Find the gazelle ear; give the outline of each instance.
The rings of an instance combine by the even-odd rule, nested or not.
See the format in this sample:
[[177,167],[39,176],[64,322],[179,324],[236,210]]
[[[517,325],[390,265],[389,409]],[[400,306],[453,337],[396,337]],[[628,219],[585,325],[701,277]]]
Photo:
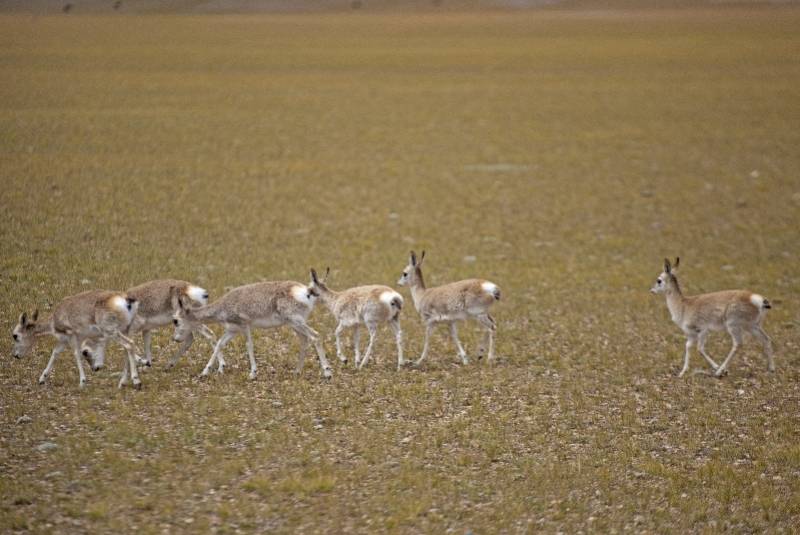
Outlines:
[[312,282],[316,284],[319,284],[319,282],[317,274],[315,269],[313,268],[310,269],[310,274]]
[[36,322],[38,319],[38,309],[35,309],[35,310],[32,317],[32,322]]
[[671,265],[669,260],[665,258],[664,261],[664,272],[668,274],[672,273],[671,272]]
[[410,265],[412,266],[416,266],[417,264],[417,260],[415,252],[412,250],[410,253]]
[[20,315],[19,320],[19,324],[23,327],[25,327],[27,324],[27,314],[28,313],[24,312]]
[[425,251],[423,250],[420,257],[417,267],[421,267],[424,261],[425,257]]
[[326,270],[323,280],[323,284],[325,282],[327,282],[330,272],[330,267],[328,266],[327,265]]
[[679,266],[680,258],[678,257],[677,256],[674,264],[672,268],[673,272],[677,270]]

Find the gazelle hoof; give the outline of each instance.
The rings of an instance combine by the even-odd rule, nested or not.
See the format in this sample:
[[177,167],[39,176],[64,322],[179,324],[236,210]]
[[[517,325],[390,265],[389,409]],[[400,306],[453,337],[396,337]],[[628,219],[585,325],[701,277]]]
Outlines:
[[323,378],[326,379],[331,379],[332,377],[332,371],[330,368],[326,368],[323,372]]
[[724,377],[724,376],[728,375],[728,370],[726,369],[719,369],[714,373],[715,377],[720,378]]
[[256,379],[256,374],[255,372],[251,372],[248,376],[248,379],[252,381]]
[[141,390],[142,388],[142,383],[140,382],[135,382],[137,383],[133,383],[133,388],[136,390]]

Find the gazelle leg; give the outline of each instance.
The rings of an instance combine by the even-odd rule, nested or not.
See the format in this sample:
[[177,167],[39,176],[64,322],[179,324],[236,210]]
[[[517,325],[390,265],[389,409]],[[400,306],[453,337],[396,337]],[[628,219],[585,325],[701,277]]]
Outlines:
[[[116,331],[113,336],[118,342],[125,349],[130,368],[131,380],[135,389],[141,389],[141,383],[136,364],[138,355],[136,355],[135,347],[132,340],[118,331]],[[122,386],[123,382],[119,385]]]
[[356,324],[354,328],[353,334],[354,354],[355,352],[354,361],[354,366],[357,368],[360,361],[360,325]]
[[226,327],[226,329],[224,333],[217,342],[211,357],[200,376],[206,376],[209,374],[214,363],[218,360],[218,373],[223,373],[224,371],[225,361],[222,355],[222,349],[237,333]]
[[488,314],[483,314],[477,317],[477,319],[486,329],[486,335],[484,340],[479,348],[478,359],[480,360],[482,357],[487,345],[488,345],[488,360],[491,361],[494,359],[494,334],[496,330],[496,324],[493,318]]
[[123,388],[127,384],[129,376],[129,372],[130,364],[127,355],[123,360],[123,370],[120,376],[120,379],[118,383],[118,388]]
[[290,325],[297,332],[301,332],[315,347],[319,360],[320,366],[322,370],[323,377],[327,379],[332,376],[332,370],[326,357],[324,348],[322,345],[318,334],[303,321],[296,321]]
[[768,371],[773,372],[775,371],[775,366],[773,356],[773,351],[770,337],[766,333],[761,326],[756,326],[751,333],[762,341],[763,351],[767,358],[768,364]]
[[469,361],[466,352],[463,347],[458,337],[457,331],[457,327],[455,322],[449,322],[449,330],[453,341],[456,346],[458,353],[459,358],[461,359],[462,363],[466,365]]
[[341,339],[341,335],[345,328],[343,324],[339,323],[336,328],[335,333],[335,340],[336,346],[337,356],[343,364],[347,364],[347,358],[344,354],[342,348]]
[[71,335],[69,339],[70,346],[73,350],[75,357],[79,375],[79,387],[84,388],[86,383],[86,379],[82,363],[82,356],[80,347],[80,343],[75,335]]
[[38,380],[39,384],[44,384],[47,378],[51,373],[56,359],[59,354],[65,349],[67,345],[67,341],[65,338],[59,337],[56,345],[53,349],[49,360],[45,368],[41,374]]
[[399,371],[404,364],[402,338],[402,332],[399,320],[397,317],[390,321],[390,326],[394,333],[397,347],[398,357],[397,368]]
[[685,346],[684,363],[682,370],[679,372],[678,377],[682,377],[686,372],[689,368],[690,350],[695,343],[695,339],[693,335],[690,335],[687,339]]
[[363,358],[360,363],[358,369],[363,368],[369,359],[372,353],[375,339],[377,331],[377,326],[373,324],[367,324],[367,328],[369,336],[369,342]]
[[138,363],[150,368],[152,365],[152,353],[151,348],[152,338],[152,334],[150,330],[146,330],[142,332],[143,339],[144,353],[144,359],[137,359]]
[[299,331],[295,330],[295,332],[298,338],[300,346],[298,356],[298,363],[295,372],[296,375],[300,375],[304,366],[305,358],[307,353],[308,345],[308,340],[304,334]]
[[698,349],[700,353],[710,365],[715,372],[718,369],[719,365],[709,356],[705,350],[705,343],[708,335],[708,331],[701,331],[698,336]]
[[732,339],[732,347],[727,357],[726,358],[716,371],[715,376],[720,377],[726,373],[729,364],[741,344],[741,331],[738,327],[732,326],[728,326],[728,331]]
[[422,353],[418,360],[415,361],[414,366],[416,367],[420,366],[423,361],[426,357],[429,349],[429,345],[430,335],[433,329],[434,323],[430,322],[426,324],[426,328],[424,337],[424,341]]
[[181,344],[179,348],[173,357],[171,357],[167,364],[167,369],[173,368],[177,363],[181,357],[187,352],[189,348],[192,344],[194,339],[193,333],[191,331]]
[[[218,341],[213,331],[207,326],[201,324],[197,332],[209,341],[212,347],[212,353]],[[219,353],[224,363],[224,354],[220,348]]]
[[245,329],[246,339],[246,343],[250,365],[250,370],[249,379],[253,381],[256,377],[257,367],[254,355],[254,347],[252,337],[251,327],[248,324]]

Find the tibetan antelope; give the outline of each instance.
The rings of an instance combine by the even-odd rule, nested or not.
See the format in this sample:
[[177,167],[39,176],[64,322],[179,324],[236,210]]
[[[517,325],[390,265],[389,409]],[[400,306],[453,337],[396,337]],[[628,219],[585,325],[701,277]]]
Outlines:
[[[44,321],[38,322],[38,310],[30,318],[23,312],[13,331],[14,346],[13,353],[14,358],[22,358],[31,350],[39,337],[46,335],[54,336],[57,341],[47,365],[39,378],[39,383],[43,384],[51,372],[57,356],[69,345],[74,351],[79,374],[79,387],[84,388],[86,381],[81,359],[85,357],[95,371],[103,367],[102,355],[108,339],[114,339],[126,350],[128,366],[132,366],[133,386],[138,389],[142,387],[135,365],[137,357],[133,341],[123,334],[137,313],[138,302],[123,292],[96,290],[82,293],[65,299],[56,306],[50,318]],[[88,348],[90,342],[95,342],[98,347],[103,348],[95,355]],[[120,387],[124,385],[124,381],[120,381]]]
[[331,378],[332,371],[317,333],[307,325],[307,319],[313,308],[317,295],[316,291],[298,282],[284,281],[280,282],[261,282],[234,288],[209,305],[192,309],[186,296],[179,296],[179,308],[174,315],[175,323],[174,341],[184,342],[191,332],[198,329],[201,324],[222,323],[225,329],[224,333],[217,342],[211,357],[201,375],[208,375],[214,363],[218,362],[218,371],[222,373],[226,364],[221,351],[228,342],[238,334],[245,335],[250,365],[249,379],[255,379],[257,370],[251,330],[256,327],[265,329],[287,325],[292,328],[300,339],[300,349],[297,372],[301,372],[309,342],[315,346],[324,378]]
[[494,360],[494,334],[496,330],[495,320],[489,315],[488,310],[494,302],[500,299],[500,289],[494,283],[481,279],[469,279],[431,288],[426,288],[421,268],[426,254],[423,250],[418,262],[415,252],[411,250],[409,262],[398,281],[400,286],[409,286],[415,307],[421,316],[426,327],[422,355],[413,365],[419,366],[425,358],[428,352],[430,335],[436,323],[448,323],[451,336],[463,364],[467,364],[468,360],[466,352],[458,339],[456,321],[474,318],[486,328],[486,336],[479,347],[477,359],[482,359],[488,344],[488,361]]
[[[354,361],[356,368],[361,369],[368,361],[372,353],[375,336],[380,324],[388,322],[394,333],[397,347],[398,357],[397,366],[399,370],[403,365],[402,334],[400,324],[400,314],[403,304],[402,296],[391,288],[380,285],[371,285],[355,287],[339,292],[329,289],[326,284],[330,270],[326,269],[325,277],[320,281],[316,272],[312,267],[310,271],[311,281],[310,287],[318,292],[320,301],[330,310],[338,323],[335,332],[337,356],[344,363],[348,363],[342,349],[341,334],[348,327],[354,327],[353,339],[355,356]],[[359,349],[360,327],[363,323],[369,332],[369,341],[362,360]]]
[[[676,258],[674,266],[665,258],[663,271],[658,277],[650,292],[655,294],[664,293],[673,322],[681,328],[687,336],[683,367],[678,376],[683,376],[689,367],[690,348],[696,343],[701,354],[719,377],[727,373],[728,366],[742,342],[742,333],[748,332],[761,341],[768,363],[768,371],[775,371],[770,339],[761,325],[771,304],[763,296],[745,290],[730,290],[684,297],[676,276],[680,258]],[[705,343],[709,331],[727,330],[732,339],[732,347],[725,360],[718,366],[705,350]]]

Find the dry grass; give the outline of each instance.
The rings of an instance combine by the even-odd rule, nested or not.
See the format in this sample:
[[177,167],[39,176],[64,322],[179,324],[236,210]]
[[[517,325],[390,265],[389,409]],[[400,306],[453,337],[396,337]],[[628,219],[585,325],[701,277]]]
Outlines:
[[[162,357],[143,376],[143,392],[115,389],[120,353],[79,392],[73,358],[64,353],[48,386],[35,384],[51,346],[45,342],[23,362],[6,358],[0,370],[0,528],[8,532],[230,532],[244,531],[323,532],[721,531],[793,531],[800,521],[798,238],[800,198],[800,13],[792,9],[719,11],[446,15],[199,17],[0,17],[0,207],[0,328],[8,334],[18,313],[91,287],[124,288],[155,277],[176,276],[199,282],[219,296],[227,287],[262,279],[307,279],[307,267],[331,265],[333,286],[395,282],[411,247],[428,249],[428,278],[433,284],[476,275],[496,280],[505,294],[497,309],[499,362],[461,367],[442,330],[425,370],[394,372],[392,338],[383,331],[375,364],[363,374],[337,366],[332,382],[322,383],[314,361],[299,379],[291,375],[298,345],[283,330],[256,337],[259,379],[248,383],[243,342],[229,345],[230,374],[197,380],[210,348],[200,343],[174,371],[161,369],[173,344],[164,331],[155,340]],[[776,341],[778,374],[767,374],[762,356],[751,342],[723,381],[699,373],[677,380],[683,342],[662,301],[646,293],[666,254],[682,256],[684,286],[691,292],[747,286],[776,303],[765,326]],[[403,322],[411,355],[421,350],[420,323],[409,306]],[[333,353],[331,318],[319,309],[312,320]],[[718,334],[709,349],[719,359],[728,340]],[[478,338],[473,326],[462,337],[473,352]],[[46,440],[58,446],[44,453],[33,448]]]

